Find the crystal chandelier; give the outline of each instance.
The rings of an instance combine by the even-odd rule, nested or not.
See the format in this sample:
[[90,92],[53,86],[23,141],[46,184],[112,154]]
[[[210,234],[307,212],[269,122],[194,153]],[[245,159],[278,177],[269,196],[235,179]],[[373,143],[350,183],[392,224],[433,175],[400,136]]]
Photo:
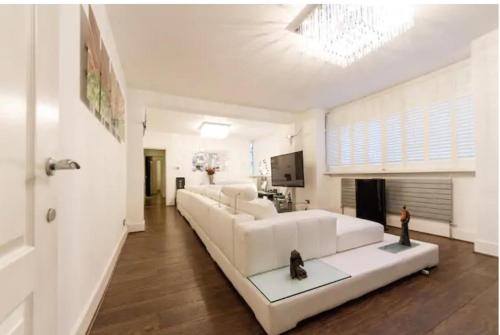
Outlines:
[[[324,4],[306,7],[305,11],[306,15],[296,27],[289,27],[303,37],[304,48],[307,53],[336,64],[345,67],[356,61],[412,27],[414,23],[414,8],[410,6],[387,6],[348,4]],[[299,16],[304,17],[304,10]]]

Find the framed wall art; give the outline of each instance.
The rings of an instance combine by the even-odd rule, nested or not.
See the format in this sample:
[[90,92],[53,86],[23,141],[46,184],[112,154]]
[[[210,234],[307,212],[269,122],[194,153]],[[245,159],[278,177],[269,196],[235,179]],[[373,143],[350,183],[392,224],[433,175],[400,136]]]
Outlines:
[[80,21],[81,29],[81,68],[80,93],[81,99],[88,108],[111,134],[120,142],[125,142],[125,105],[122,91],[116,76],[113,65],[106,47],[101,37],[99,28],[91,6],[89,4],[87,14],[83,7],[81,7],[81,17]]

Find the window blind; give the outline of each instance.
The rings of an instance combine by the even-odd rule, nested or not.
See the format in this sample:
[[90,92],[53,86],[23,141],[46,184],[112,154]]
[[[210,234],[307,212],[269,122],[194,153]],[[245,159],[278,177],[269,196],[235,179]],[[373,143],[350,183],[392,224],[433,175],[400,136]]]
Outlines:
[[341,128],[340,138],[341,152],[341,165],[350,165],[351,163],[351,148],[350,133],[349,129],[350,127],[345,126]]
[[367,148],[368,164],[377,164],[381,163],[382,156],[381,153],[381,125],[380,120],[373,120],[368,122],[367,137]]
[[429,143],[428,147],[429,155],[429,159],[434,160],[441,160],[450,159],[452,152],[451,123],[451,116],[449,102],[442,102],[431,105],[429,111],[429,123],[428,127],[429,131]]
[[340,159],[339,142],[337,133],[336,128],[328,128],[326,132],[326,150],[327,166],[338,166],[340,163]]
[[420,161],[424,160],[424,115],[423,110],[419,109],[413,109],[406,113],[405,131],[406,135],[405,137],[406,143],[406,157],[408,161]]
[[353,156],[354,164],[366,164],[365,147],[365,124],[361,122],[356,122],[353,127]]
[[430,172],[451,170],[468,171],[474,169],[475,145],[475,121],[474,102],[471,95],[455,96],[429,104],[424,100],[421,107],[407,108],[401,102],[401,111],[394,108],[397,104],[393,103],[386,107],[392,112],[385,112],[385,101],[375,101],[359,106],[360,114],[356,114],[357,109],[348,106],[328,113],[326,117],[326,160],[331,172],[346,173],[365,173],[420,171]]
[[386,160],[392,163],[397,162],[401,162],[402,158],[402,140],[401,123],[401,119],[399,114],[392,114],[387,117],[385,121],[386,145]]
[[471,158],[475,157],[475,121],[472,96],[466,96],[457,99],[456,104],[455,125],[456,129],[455,133],[456,137],[457,157],[462,158]]

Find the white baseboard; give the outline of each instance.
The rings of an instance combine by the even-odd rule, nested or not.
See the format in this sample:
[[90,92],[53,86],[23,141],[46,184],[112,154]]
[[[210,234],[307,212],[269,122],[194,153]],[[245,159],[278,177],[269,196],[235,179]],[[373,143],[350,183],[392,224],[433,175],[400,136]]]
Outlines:
[[452,227],[452,238],[455,239],[468,242],[474,242],[476,237],[476,234],[473,232],[454,227]]
[[475,252],[484,254],[498,257],[498,244],[487,241],[481,240],[476,240],[474,243],[474,250]]
[[78,335],[85,335],[88,331],[92,323],[108,284],[125,241],[128,233],[126,229],[123,229],[120,239],[114,250],[105,270],[98,282],[93,292],[91,297],[83,310],[83,312],[78,319],[74,328],[71,334]]
[[145,222],[143,219],[141,222],[129,223],[127,222],[128,231],[129,233],[134,232],[140,232],[145,231]]

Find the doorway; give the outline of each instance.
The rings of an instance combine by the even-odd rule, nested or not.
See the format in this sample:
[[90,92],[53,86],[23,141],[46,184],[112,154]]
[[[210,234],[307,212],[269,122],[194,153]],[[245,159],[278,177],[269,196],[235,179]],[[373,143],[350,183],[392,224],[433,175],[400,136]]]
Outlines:
[[166,188],[166,154],[165,150],[155,149],[144,149],[145,179],[145,206],[165,206]]

